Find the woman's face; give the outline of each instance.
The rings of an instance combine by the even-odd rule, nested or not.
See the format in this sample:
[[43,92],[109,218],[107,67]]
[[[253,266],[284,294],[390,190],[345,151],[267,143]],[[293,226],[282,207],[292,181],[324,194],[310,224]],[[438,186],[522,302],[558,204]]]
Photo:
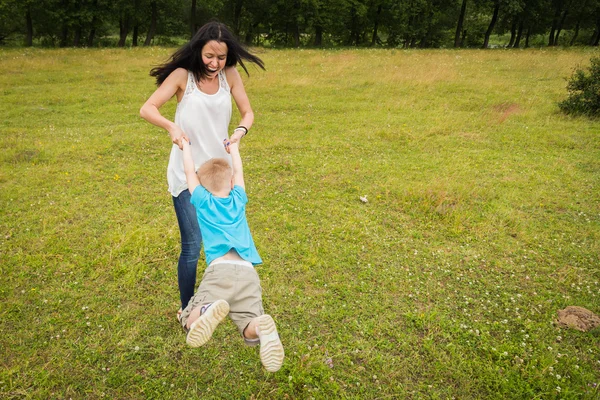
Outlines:
[[214,77],[221,70],[225,67],[228,49],[226,44],[223,42],[219,42],[215,40],[211,40],[205,44],[201,51],[202,59],[207,71],[209,77]]

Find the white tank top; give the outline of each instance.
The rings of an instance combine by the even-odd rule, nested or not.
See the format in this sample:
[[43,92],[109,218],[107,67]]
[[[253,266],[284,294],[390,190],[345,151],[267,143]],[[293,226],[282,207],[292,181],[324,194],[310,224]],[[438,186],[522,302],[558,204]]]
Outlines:
[[[229,138],[228,131],[232,113],[231,92],[223,69],[218,73],[219,87],[217,93],[210,95],[203,92],[198,89],[193,73],[188,71],[188,80],[185,92],[176,109],[175,122],[190,139],[192,154],[196,169],[202,164],[212,158],[224,158],[231,163],[231,158],[224,148],[223,139]],[[176,197],[187,187],[183,164],[183,153],[177,145],[173,144],[167,170],[167,179],[170,193]]]

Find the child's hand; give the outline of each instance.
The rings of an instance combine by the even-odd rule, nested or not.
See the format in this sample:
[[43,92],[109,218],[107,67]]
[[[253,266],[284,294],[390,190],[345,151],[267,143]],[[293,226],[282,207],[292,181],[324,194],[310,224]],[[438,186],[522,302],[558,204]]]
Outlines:
[[244,134],[242,131],[238,130],[237,131],[233,131],[235,132],[230,136],[230,142],[233,143],[239,143],[244,135]]
[[239,142],[235,142],[230,139],[224,139],[223,142],[225,148],[228,153],[231,154],[231,149],[234,149],[239,150]]
[[177,145],[182,151],[183,148],[183,141],[184,137],[189,143],[189,140],[186,135],[179,127],[175,125],[173,129],[169,131],[169,134],[173,143]]

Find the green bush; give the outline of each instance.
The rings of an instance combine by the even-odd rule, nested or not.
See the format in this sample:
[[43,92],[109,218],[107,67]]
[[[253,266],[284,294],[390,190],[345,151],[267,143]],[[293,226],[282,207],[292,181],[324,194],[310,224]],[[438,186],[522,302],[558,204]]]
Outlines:
[[589,69],[589,76],[583,69],[579,68],[575,70],[568,83],[567,88],[569,95],[567,99],[559,103],[559,108],[567,114],[581,115],[585,115],[596,118],[600,117],[600,57],[592,57]]

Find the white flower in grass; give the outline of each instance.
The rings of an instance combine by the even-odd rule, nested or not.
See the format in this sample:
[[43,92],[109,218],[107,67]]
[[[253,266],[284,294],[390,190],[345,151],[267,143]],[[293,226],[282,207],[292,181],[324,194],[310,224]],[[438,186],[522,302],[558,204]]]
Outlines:
[[562,389],[561,388],[560,386],[557,386],[555,390],[559,393],[560,393]]
[[363,195],[365,196],[359,196],[360,201],[364,203],[367,203],[368,202],[367,195]]
[[140,348],[138,347],[140,346],[135,346],[134,350],[137,352],[137,350],[138,352]]

